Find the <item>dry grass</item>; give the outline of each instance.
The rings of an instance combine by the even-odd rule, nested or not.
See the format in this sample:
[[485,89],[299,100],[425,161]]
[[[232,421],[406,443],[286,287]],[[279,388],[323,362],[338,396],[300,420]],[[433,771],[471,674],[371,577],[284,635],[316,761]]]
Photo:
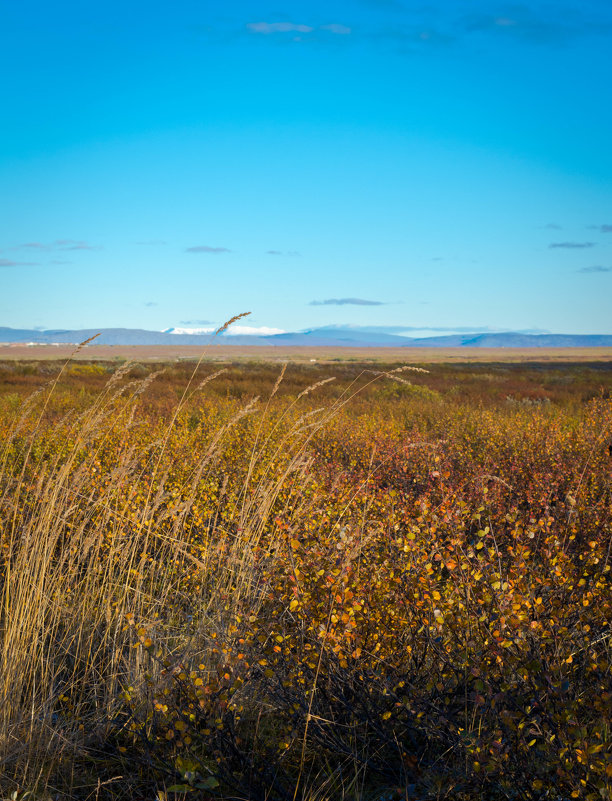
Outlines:
[[609,569],[611,521],[609,371],[577,366],[546,374],[538,368],[448,367],[423,375],[403,365],[387,365],[374,375],[369,367],[337,365],[338,378],[321,366],[241,367],[245,383],[230,393],[240,376],[233,366],[214,372],[203,362],[155,369],[129,363],[110,373],[108,365],[72,363],[48,373],[46,384],[26,399],[27,391],[41,381],[41,366],[13,365],[2,373],[0,472],[0,789],[3,797],[93,799],[198,798],[313,799],[416,798],[437,799],[610,797],[610,634]]
[[[331,379],[307,387],[285,410],[271,431],[264,432],[267,410],[283,379],[284,365],[263,411],[234,514],[220,524],[214,518],[205,522],[206,538],[195,549],[188,522],[201,485],[217,479],[215,471],[228,434],[241,420],[259,409],[257,396],[224,418],[177,489],[167,490],[178,458],[171,453],[174,428],[188,398],[200,392],[224,371],[209,374],[192,390],[199,364],[194,369],[168,422],[160,424],[156,437],[142,448],[127,439],[140,429],[139,400],[162,370],[139,380],[127,380],[133,366],[129,362],[118,369],[83,411],[50,421],[47,414],[66,365],[47,386],[23,403],[3,444],[0,460],[0,486],[2,490],[2,593],[0,673],[0,757],[6,789],[51,788],[61,765],[91,763],[90,783],[97,773],[90,743],[103,743],[117,735],[118,719],[126,698],[146,696],[145,684],[160,680],[164,665],[134,643],[150,641],[142,632],[165,630],[166,663],[179,653],[182,663],[195,653],[211,672],[216,660],[206,661],[206,650],[240,612],[256,612],[265,588],[255,574],[253,557],[285,481],[303,482],[308,464],[304,449],[331,413],[329,409],[295,415],[297,401]],[[199,598],[186,601],[180,578],[196,570]],[[173,616],[188,601],[192,625],[187,633]],[[227,475],[217,503],[223,504]],[[172,503],[180,491],[181,504]]]

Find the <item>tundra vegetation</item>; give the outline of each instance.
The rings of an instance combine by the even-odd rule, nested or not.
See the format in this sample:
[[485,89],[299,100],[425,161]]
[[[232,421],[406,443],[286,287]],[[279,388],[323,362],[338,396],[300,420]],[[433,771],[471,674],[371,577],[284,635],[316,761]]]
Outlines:
[[612,799],[611,561],[612,525],[612,364],[434,364],[426,374],[396,365],[240,365],[135,364],[15,362],[0,364],[0,798],[24,799],[251,799],[258,801],[413,799]]

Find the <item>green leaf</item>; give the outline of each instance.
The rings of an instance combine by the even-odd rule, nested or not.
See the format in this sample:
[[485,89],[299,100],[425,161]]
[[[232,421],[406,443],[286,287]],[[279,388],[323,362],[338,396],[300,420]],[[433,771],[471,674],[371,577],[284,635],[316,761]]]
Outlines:
[[213,776],[211,776],[198,783],[195,786],[199,789],[213,789],[219,786],[219,781]]
[[167,792],[181,793],[182,792],[192,792],[194,788],[187,784],[176,784],[166,788]]

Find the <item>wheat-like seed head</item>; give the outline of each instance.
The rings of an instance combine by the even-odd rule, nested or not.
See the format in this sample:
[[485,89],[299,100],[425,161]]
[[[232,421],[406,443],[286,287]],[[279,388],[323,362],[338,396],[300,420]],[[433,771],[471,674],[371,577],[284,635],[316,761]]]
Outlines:
[[134,361],[127,361],[122,365],[114,372],[110,378],[107,383],[107,389],[112,387],[117,383],[127,374],[134,364]]
[[87,345],[95,339],[100,336],[101,336],[101,332],[99,332],[80,343],[78,345],[76,349],[73,354],[73,356],[77,354]]
[[140,386],[136,390],[134,394],[136,396],[143,394],[150,385],[157,377],[165,372],[164,368],[159,370],[151,373],[151,374],[141,381]]
[[402,372],[408,370],[414,372],[422,373],[427,374],[431,371],[423,368],[419,368],[411,365],[404,365],[397,368],[395,368],[387,372],[390,374]]
[[426,369],[414,367],[409,365],[404,365],[397,368],[387,371],[368,370],[367,372],[377,376],[382,376],[406,385],[412,386],[411,382],[399,377],[397,374],[404,371],[409,370],[413,372],[424,373],[430,373]]
[[271,394],[270,399],[275,395],[283,379],[287,366],[287,362],[284,362],[280,374],[274,386]]
[[297,396],[297,401],[303,397],[318,388],[330,382],[335,380],[335,377],[331,377],[320,381],[310,386],[305,389]]
[[210,382],[219,376],[227,372],[227,368],[223,368],[218,370],[207,376],[195,387],[194,392],[196,392],[200,390]]
[[243,318],[251,314],[251,312],[246,312],[234,316],[224,323],[221,327],[216,330],[214,336],[216,336],[222,333],[234,323]]

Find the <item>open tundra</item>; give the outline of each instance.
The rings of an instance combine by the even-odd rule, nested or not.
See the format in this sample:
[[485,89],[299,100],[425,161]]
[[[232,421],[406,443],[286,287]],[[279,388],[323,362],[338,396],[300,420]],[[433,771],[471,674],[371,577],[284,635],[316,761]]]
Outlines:
[[481,799],[609,798],[612,791],[610,636],[612,364],[435,363],[416,370],[399,364],[124,364],[90,361],[0,362],[0,536],[1,626],[0,786],[5,797],[93,799],[159,798],[342,799],[370,798]]

